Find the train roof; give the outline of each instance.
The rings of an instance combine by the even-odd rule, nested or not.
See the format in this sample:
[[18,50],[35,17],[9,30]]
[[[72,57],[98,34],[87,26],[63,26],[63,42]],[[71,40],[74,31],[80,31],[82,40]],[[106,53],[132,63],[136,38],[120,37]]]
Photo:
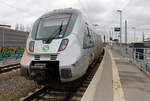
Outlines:
[[64,9],[57,9],[46,13],[39,18],[42,18],[47,17],[51,15],[51,14],[60,13],[70,13],[77,14],[81,14],[81,12],[79,10],[71,8],[66,8]]

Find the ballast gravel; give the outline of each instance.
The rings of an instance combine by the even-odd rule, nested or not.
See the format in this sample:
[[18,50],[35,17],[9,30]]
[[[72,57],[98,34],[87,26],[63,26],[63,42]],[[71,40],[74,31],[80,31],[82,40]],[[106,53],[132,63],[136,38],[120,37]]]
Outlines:
[[33,81],[27,80],[23,77],[20,76],[20,69],[16,69],[18,70],[14,70],[6,73],[0,74],[0,101],[19,101],[20,98],[23,97],[27,96],[29,92],[31,92],[35,90],[36,89],[35,85]]

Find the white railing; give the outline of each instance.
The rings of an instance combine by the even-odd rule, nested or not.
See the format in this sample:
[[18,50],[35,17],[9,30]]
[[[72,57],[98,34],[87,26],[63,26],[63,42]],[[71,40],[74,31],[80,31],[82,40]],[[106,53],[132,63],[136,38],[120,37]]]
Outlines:
[[[122,47],[115,45],[116,46],[112,46],[112,49],[118,52],[119,54],[120,52],[120,55],[130,58],[128,59],[133,62],[135,64],[136,64],[139,69],[147,73],[149,72],[150,74],[150,52],[149,54],[150,48],[136,48]],[[137,50],[141,50],[143,52],[138,52]]]

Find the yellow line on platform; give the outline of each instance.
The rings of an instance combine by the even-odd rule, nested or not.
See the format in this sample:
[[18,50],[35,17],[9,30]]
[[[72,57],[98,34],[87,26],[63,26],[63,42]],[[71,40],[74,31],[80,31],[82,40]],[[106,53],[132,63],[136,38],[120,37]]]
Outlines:
[[125,101],[125,99],[123,89],[121,84],[119,75],[118,68],[113,57],[111,50],[109,50],[110,55],[112,60],[112,64],[113,78],[113,101]]

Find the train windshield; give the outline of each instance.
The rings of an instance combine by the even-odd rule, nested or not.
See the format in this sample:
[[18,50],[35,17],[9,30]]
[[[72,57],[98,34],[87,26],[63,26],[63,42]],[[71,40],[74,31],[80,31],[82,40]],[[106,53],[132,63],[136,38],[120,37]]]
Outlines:
[[36,35],[35,39],[41,39],[56,38],[62,38],[64,36],[67,29],[67,26],[71,17],[71,14],[55,14],[48,17],[44,18],[42,18],[40,19],[37,27]]

